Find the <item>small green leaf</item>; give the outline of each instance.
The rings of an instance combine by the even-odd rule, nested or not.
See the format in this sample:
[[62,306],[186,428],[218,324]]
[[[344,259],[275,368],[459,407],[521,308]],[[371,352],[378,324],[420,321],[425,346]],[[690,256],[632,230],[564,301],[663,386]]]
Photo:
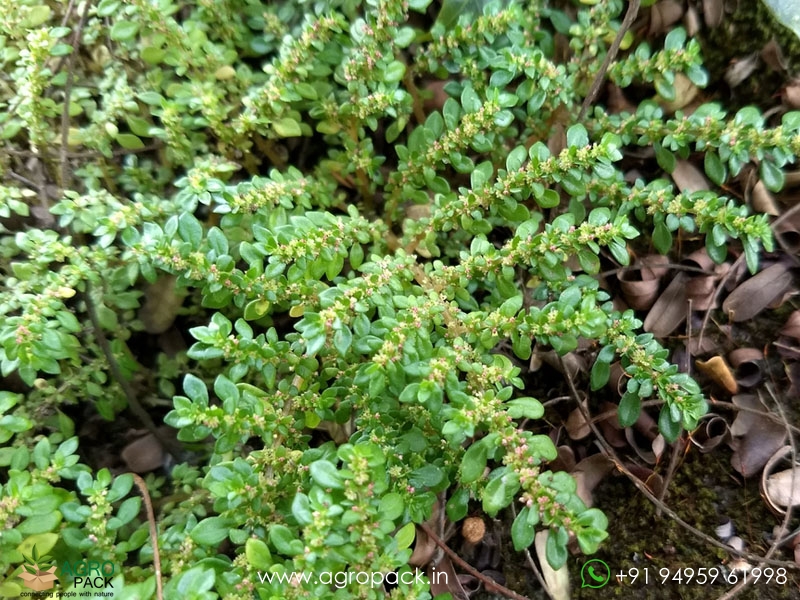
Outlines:
[[140,26],[138,22],[128,21],[122,21],[115,22],[110,31],[110,36],[113,41],[125,41],[133,39],[139,30]]
[[518,552],[528,547],[533,543],[535,535],[535,526],[529,522],[529,514],[532,508],[525,506],[517,515],[511,527],[511,535],[515,550]]
[[660,432],[668,443],[672,443],[677,439],[681,432],[682,428],[680,419],[677,420],[673,419],[669,405],[665,404],[661,409],[658,421]]
[[230,530],[230,524],[227,519],[220,517],[208,517],[199,522],[189,533],[193,541],[203,546],[217,546],[227,537]]
[[705,155],[704,160],[704,169],[709,178],[717,185],[723,185],[727,177],[726,167],[716,152],[712,151],[708,151]]
[[414,541],[416,532],[416,528],[414,522],[410,522],[398,530],[394,537],[397,544],[398,549],[402,550],[403,549],[409,548]]
[[130,133],[118,133],[115,138],[122,148],[129,150],[135,150],[144,148],[146,146],[139,137]]
[[467,450],[462,458],[460,479],[462,483],[469,484],[479,479],[484,474],[488,459],[488,453],[487,444],[481,441],[472,444]]
[[249,538],[245,544],[245,553],[250,567],[255,570],[264,571],[272,566],[272,556],[266,543],[262,540],[254,538]]
[[515,419],[521,418],[538,419],[542,417],[544,413],[544,407],[539,401],[531,397],[522,397],[510,401],[506,404],[508,415]]
[[670,151],[666,149],[659,143],[654,143],[655,154],[658,165],[665,171],[671,174],[674,170],[677,162],[674,154]]
[[608,383],[610,376],[610,366],[607,362],[603,362],[599,360],[596,360],[591,371],[590,384],[593,391],[597,390],[603,387]]
[[273,128],[279,137],[287,138],[290,137],[298,137],[302,135],[302,131],[299,123],[291,118],[287,117],[277,121],[272,124]]
[[546,543],[545,552],[546,558],[549,564],[553,569],[558,570],[565,564],[567,557],[567,544],[569,537],[568,532],[560,526],[555,529],[549,529]]
[[770,191],[777,192],[781,191],[784,187],[785,177],[783,171],[778,167],[769,159],[763,159],[760,164],[760,172],[761,178],[764,184]]
[[618,410],[618,416],[620,427],[627,427],[631,426],[638,420],[641,410],[641,399],[639,395],[630,391],[626,391],[621,398]]
[[509,505],[519,490],[519,476],[517,473],[508,471],[505,467],[500,472],[504,471],[502,475],[496,477],[489,482],[483,492],[482,499],[482,503],[483,509],[489,516],[493,517],[501,510]]
[[343,489],[344,486],[339,472],[336,468],[334,464],[326,460],[318,460],[310,464],[309,470],[311,475],[315,482],[324,488],[337,489]]
[[656,222],[653,234],[653,244],[656,250],[661,254],[667,254],[672,246],[672,235],[665,222],[660,220],[661,221]]

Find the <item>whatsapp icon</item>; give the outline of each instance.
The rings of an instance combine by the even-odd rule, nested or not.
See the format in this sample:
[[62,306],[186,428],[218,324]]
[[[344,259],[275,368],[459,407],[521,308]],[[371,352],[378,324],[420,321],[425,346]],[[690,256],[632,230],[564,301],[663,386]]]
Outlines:
[[581,587],[584,588],[586,587],[598,589],[604,587],[609,581],[611,577],[611,573],[610,569],[606,563],[599,559],[592,559],[583,564],[580,574],[582,583]]

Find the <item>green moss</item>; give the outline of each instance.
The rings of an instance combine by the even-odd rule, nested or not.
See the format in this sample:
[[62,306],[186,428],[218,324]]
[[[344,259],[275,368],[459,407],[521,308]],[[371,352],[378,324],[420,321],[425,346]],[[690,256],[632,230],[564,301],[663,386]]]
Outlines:
[[[709,31],[702,31],[698,37],[702,47],[704,63],[710,74],[712,82],[723,82],[726,69],[731,65],[733,60],[743,59],[755,53],[759,53],[770,40],[775,39],[789,65],[797,64],[800,59],[800,40],[789,30],[776,21],[761,1],[741,2],[734,13],[726,14],[721,25]],[[762,63],[750,76],[731,90],[730,97],[720,98],[732,109],[751,104],[763,105],[765,99],[778,92],[788,78],[786,73],[777,72],[765,67]],[[712,83],[708,89],[720,89],[720,87]],[[721,90],[726,88],[723,84]]]
[[[607,562],[614,576],[603,592],[604,597],[630,598],[634,592],[647,599],[671,599],[698,600],[722,595],[731,586],[718,582],[713,586],[692,584],[688,585],[670,581],[665,585],[660,585],[659,569],[669,569],[672,574],[679,570],[718,567],[729,562],[728,554],[697,537],[666,516],[656,517],[656,507],[624,477],[608,478],[593,494],[609,520],[609,541],[594,557]],[[769,546],[765,539],[779,521],[766,508],[759,495],[757,481],[747,481],[739,486],[731,483],[730,452],[723,447],[703,456],[692,449],[670,484],[665,503],[685,521],[712,536],[721,519],[730,518],[749,551],[761,555],[765,554]],[[743,591],[737,598],[768,599],[790,598],[798,581],[790,576],[785,586],[769,585]],[[573,598],[597,598],[598,591],[590,588],[580,589],[579,569],[586,559],[581,558],[578,565],[572,569],[574,591]],[[616,584],[616,573],[639,568],[639,577],[635,584],[630,583]],[[649,570],[649,585],[643,583],[645,567]],[[664,473],[666,464],[657,468],[657,473]],[[779,552],[777,558],[790,559]]]

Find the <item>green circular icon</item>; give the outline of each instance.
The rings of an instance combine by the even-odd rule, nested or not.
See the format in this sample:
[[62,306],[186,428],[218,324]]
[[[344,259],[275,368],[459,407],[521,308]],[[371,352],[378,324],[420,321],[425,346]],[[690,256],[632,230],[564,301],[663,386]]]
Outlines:
[[609,581],[611,577],[611,572],[609,567],[603,560],[597,559],[592,559],[583,564],[580,572],[582,583],[582,588],[588,587],[598,589],[604,587]]

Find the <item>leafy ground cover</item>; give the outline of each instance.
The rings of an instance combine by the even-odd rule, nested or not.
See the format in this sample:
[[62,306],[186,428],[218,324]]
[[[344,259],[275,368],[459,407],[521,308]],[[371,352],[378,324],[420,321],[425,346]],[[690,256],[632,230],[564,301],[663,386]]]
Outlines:
[[[464,598],[504,597],[790,598],[798,595],[795,453],[800,317],[796,304],[796,271],[800,234],[794,165],[800,148],[800,88],[793,78],[797,41],[760,3],[735,9],[726,2],[466,2],[392,1],[263,4],[252,0],[189,4],[142,0],[44,4],[30,0],[1,6],[8,18],[1,26],[0,281],[0,522],[0,594],[15,598],[55,566],[56,593],[81,589],[80,564],[108,565],[101,586],[118,598]],[[393,584],[323,579],[323,574],[380,574]],[[309,581],[265,577],[308,574]]]

